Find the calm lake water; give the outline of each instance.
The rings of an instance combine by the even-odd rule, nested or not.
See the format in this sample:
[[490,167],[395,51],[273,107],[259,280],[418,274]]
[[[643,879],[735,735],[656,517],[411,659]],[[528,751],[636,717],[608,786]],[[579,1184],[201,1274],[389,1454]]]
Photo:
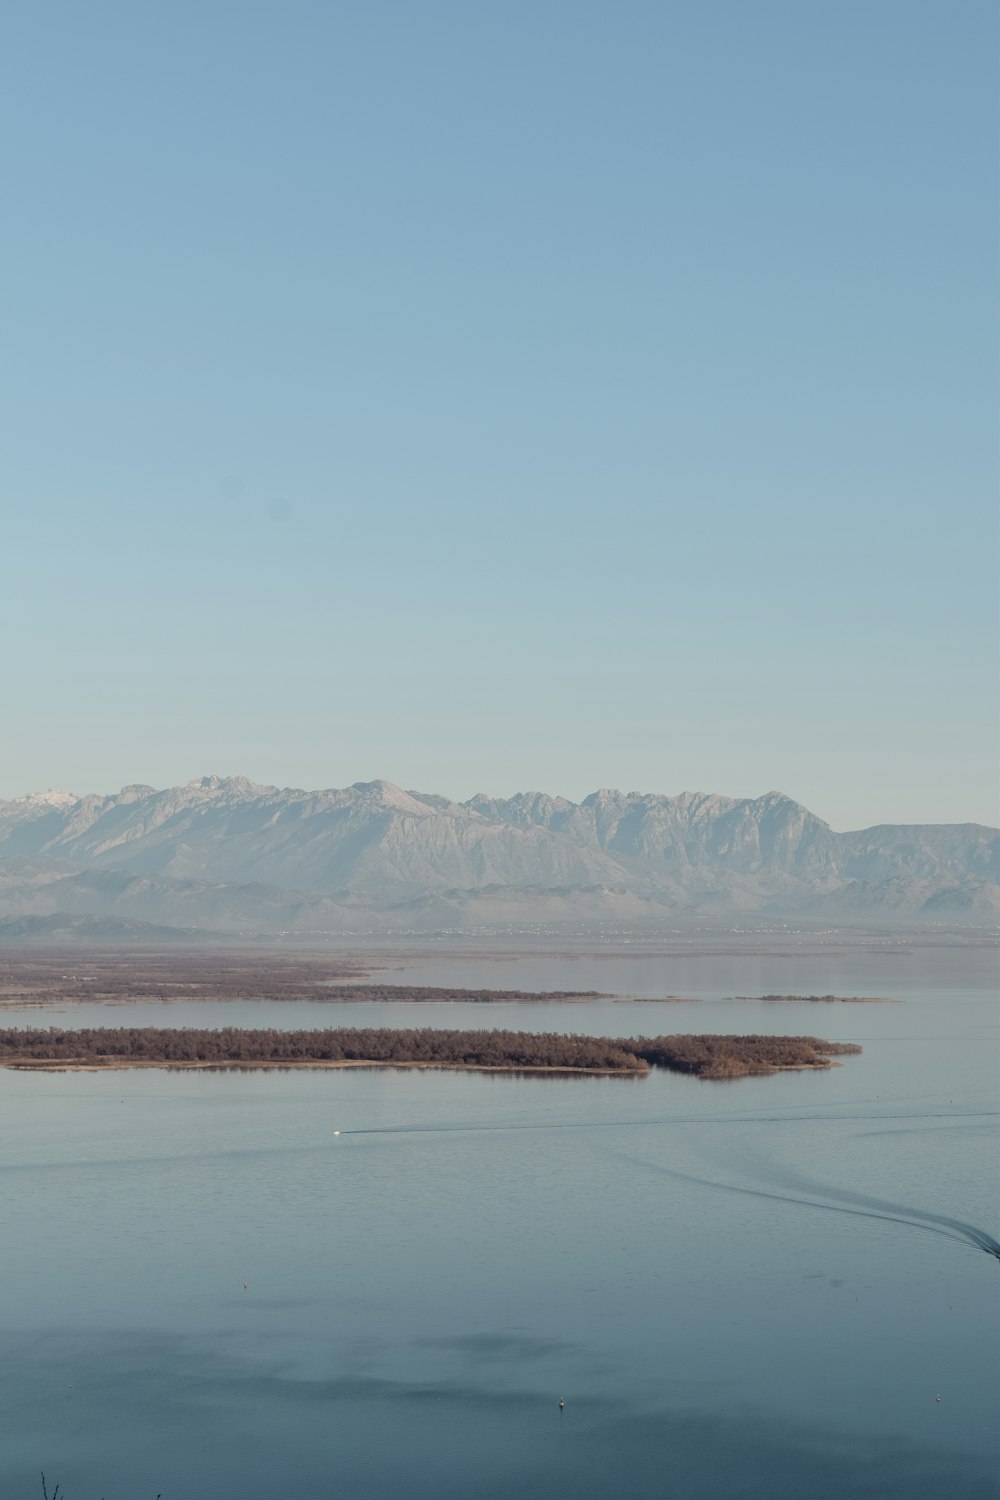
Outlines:
[[[3,1336],[0,1495],[37,1496],[41,1469],[76,1500],[281,1500],[287,1496],[550,1498],[667,1495],[693,1500],[970,1499],[997,1495],[1000,1264],[941,1223],[900,1223],[865,1197],[999,1231],[996,958],[983,950],[874,951],[780,957],[574,957],[535,954],[510,962],[450,954],[393,960],[386,982],[609,989],[634,995],[685,994],[686,1003],[335,1006],[260,1003],[8,1012],[5,1024],[468,1025],[623,1034],[687,1031],[802,1032],[862,1042],[864,1054],[829,1072],[709,1084],[658,1072],[641,1081],[394,1072],[0,1074],[0,1328]],[[767,1005],[726,996],[785,991],[883,995],[892,1005]]]

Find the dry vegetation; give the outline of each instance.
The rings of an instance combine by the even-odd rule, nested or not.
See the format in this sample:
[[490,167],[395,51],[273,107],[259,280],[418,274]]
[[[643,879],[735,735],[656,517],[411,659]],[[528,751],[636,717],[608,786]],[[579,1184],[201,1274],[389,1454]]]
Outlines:
[[726,1079],[790,1069],[820,1069],[832,1066],[829,1059],[834,1056],[861,1053],[862,1048],[855,1044],[830,1042],[814,1037],[792,1037],[761,1035],[674,1035],[655,1038],[641,1038],[624,1043],[635,1055],[651,1065],[708,1079]]
[[710,1079],[725,1079],[792,1068],[828,1068],[833,1055],[861,1052],[860,1047],[807,1037],[672,1036],[624,1039],[501,1031],[342,1028],[308,1031],[227,1028],[212,1030],[185,1028],[93,1028],[77,1029],[0,1029],[0,1065],[11,1067],[195,1067],[408,1066],[643,1074],[651,1065]]
[[[55,1488],[52,1494],[51,1500],[67,1500],[61,1491],[60,1485],[56,1484]],[[44,1473],[41,1473],[41,1480],[43,1500],[49,1500],[49,1497]],[[161,1500],[161,1495],[158,1493],[154,1500]]]

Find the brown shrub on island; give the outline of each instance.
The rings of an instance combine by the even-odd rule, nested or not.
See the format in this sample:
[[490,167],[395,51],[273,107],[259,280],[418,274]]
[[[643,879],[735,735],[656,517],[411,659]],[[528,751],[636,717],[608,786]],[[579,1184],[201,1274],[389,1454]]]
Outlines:
[[830,1056],[861,1053],[861,1047],[855,1044],[830,1042],[813,1037],[793,1037],[762,1035],[677,1035],[629,1040],[626,1044],[633,1053],[653,1066],[692,1074],[705,1079],[723,1079],[790,1069],[831,1067]]
[[72,1030],[0,1030],[0,1063],[45,1062],[113,1066],[161,1064],[172,1065],[290,1065],[365,1062],[381,1065],[433,1065],[515,1069],[553,1068],[594,1071],[644,1072],[647,1065],[617,1040],[552,1034],[431,1029],[342,1028],[310,1031],[227,1028],[212,1030],[188,1028],[87,1028]]

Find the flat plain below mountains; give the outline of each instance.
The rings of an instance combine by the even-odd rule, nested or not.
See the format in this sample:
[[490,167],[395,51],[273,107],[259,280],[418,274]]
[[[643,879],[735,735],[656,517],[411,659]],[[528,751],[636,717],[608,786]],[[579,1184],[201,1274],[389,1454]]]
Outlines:
[[47,792],[0,803],[0,942],[265,941],[292,935],[322,942],[352,935],[457,930],[479,933],[632,927],[647,930],[745,916],[815,922],[989,926],[1000,916],[1000,832],[980,825],[887,825],[838,834],[816,815],[778,791],[752,800],[684,792],[679,797],[600,790],[579,803],[535,792],[500,800],[482,794],[462,803],[376,781],[321,792],[262,786],[241,777],[208,776],[165,791],[137,784],[109,796]]

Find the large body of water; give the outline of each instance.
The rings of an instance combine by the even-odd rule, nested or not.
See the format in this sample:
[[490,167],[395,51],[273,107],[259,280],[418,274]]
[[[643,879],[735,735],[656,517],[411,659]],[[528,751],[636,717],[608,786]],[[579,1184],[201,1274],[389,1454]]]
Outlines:
[[[478,958],[448,954],[401,960],[385,981],[688,995],[684,1004],[645,1000],[538,1006],[215,1004],[63,1009],[50,1019],[61,1024],[459,1025],[626,1034],[688,1031],[799,1032],[861,1042],[865,1051],[834,1070],[712,1084],[657,1072],[642,1080],[369,1071],[0,1075],[0,1332],[3,1336],[0,1495],[35,1497],[40,1469],[73,1500],[279,1500],[288,1495],[563,1500],[648,1495],[735,1500],[984,1500],[997,1494],[1000,1264],[932,1214],[999,1232],[996,957],[978,949],[794,955]],[[885,995],[893,1005],[766,1005],[725,996],[789,992]],[[6,1025],[46,1020],[34,1011],[6,1014]],[[914,1210],[896,1216],[865,1198]]]

